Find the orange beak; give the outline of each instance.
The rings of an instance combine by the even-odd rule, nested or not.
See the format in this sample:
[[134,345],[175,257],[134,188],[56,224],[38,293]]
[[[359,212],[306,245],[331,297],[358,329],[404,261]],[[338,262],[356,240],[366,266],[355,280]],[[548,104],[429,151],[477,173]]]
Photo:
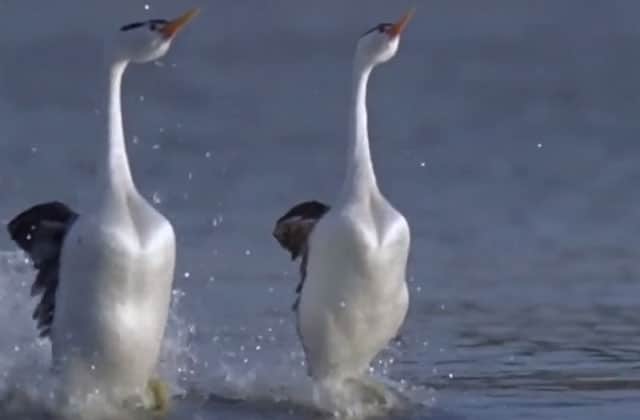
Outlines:
[[409,22],[415,13],[415,9],[411,9],[398,21],[391,26],[387,31],[388,35],[393,38],[401,35],[406,28]]
[[196,8],[189,11],[183,15],[178,18],[171,21],[164,26],[160,31],[167,39],[174,37],[186,24],[199,14],[199,9]]

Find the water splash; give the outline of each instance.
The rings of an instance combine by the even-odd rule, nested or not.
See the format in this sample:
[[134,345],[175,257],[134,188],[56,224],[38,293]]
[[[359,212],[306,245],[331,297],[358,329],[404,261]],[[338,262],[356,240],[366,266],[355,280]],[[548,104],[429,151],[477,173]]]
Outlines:
[[[190,318],[193,314],[187,306],[187,293],[180,289],[174,289],[165,337],[158,367],[158,375],[168,385],[173,397],[202,401],[220,400],[237,401],[258,411],[260,407],[282,405],[306,411],[362,417],[401,407],[408,400],[416,401],[414,390],[410,390],[404,382],[395,382],[385,379],[400,350],[392,349],[374,364],[371,378],[361,383],[335,384],[313,384],[306,373],[304,353],[294,345],[289,331],[293,327],[282,317],[254,335],[255,329],[216,326],[210,331],[200,331],[206,326]],[[59,411],[55,394],[56,386],[55,378],[49,374],[50,358],[50,346],[48,340],[39,339],[30,314],[35,304],[28,294],[34,273],[22,252],[0,252],[0,319],[11,320],[0,324],[0,331],[5,339],[0,342],[0,414],[12,413],[12,419],[18,408],[31,414]],[[95,396],[91,412],[94,417],[112,417],[114,407],[99,402],[99,396]],[[423,395],[418,396],[421,403],[432,397]],[[34,414],[30,418],[40,418]]]

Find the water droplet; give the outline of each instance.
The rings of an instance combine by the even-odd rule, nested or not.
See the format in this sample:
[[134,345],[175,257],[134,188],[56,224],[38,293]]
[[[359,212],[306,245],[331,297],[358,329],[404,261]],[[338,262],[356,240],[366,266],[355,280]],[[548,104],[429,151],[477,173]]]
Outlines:
[[543,145],[542,143],[538,143],[537,146],[538,149],[540,149],[544,146]]
[[209,282],[211,283],[215,282],[215,278],[214,276],[210,276],[209,278]]
[[453,379],[454,377],[453,373],[449,373],[448,376],[449,379]]
[[257,345],[255,349],[257,350],[255,351],[260,351],[261,350],[261,346],[259,345]]
[[192,172],[188,172],[187,178],[189,179],[187,180],[192,180],[193,178],[193,174]]
[[143,95],[140,95],[139,97],[139,101],[142,102],[144,102],[145,98]]
[[33,153],[37,153],[38,149],[38,148],[34,146],[35,147],[31,147],[32,154]]
[[145,10],[149,10],[150,9],[150,5],[149,4],[145,4],[144,7]]
[[247,250],[246,249],[244,253],[246,256],[250,256],[251,255],[251,251],[248,249]]
[[14,352],[20,352],[20,346],[16,345],[14,347]]
[[205,156],[207,159],[211,158],[212,155],[211,152],[207,151],[205,154]]
[[186,294],[186,293],[178,289],[173,289],[172,292],[172,296],[173,296],[177,299],[178,299],[185,296]]
[[134,136],[132,137],[132,141],[134,144],[138,144],[139,142],[139,138],[138,136]]
[[152,147],[153,150],[157,150],[160,149],[160,145],[156,143],[156,145],[155,143]]
[[346,303],[343,301],[340,302],[340,307],[343,308],[347,307],[346,306]]
[[274,292],[274,288],[273,287],[269,287],[268,290],[269,293],[273,293]]
[[211,222],[212,226],[212,227],[216,227],[222,224],[223,220],[223,216],[221,215],[214,217]]
[[426,167],[426,163],[427,162],[424,161],[420,162],[420,167]]
[[152,196],[152,199],[155,204],[160,204],[162,201],[159,193],[158,192],[154,192]]
[[187,278],[191,277],[190,276],[190,271],[189,273],[188,271],[184,273],[184,277]]

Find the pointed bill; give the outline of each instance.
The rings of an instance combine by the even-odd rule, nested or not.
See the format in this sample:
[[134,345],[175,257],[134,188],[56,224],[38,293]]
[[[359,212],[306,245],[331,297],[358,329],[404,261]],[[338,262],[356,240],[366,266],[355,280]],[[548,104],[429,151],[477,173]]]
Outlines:
[[199,14],[200,10],[198,8],[194,8],[183,15],[171,21],[164,26],[160,31],[166,38],[171,38],[175,36],[183,27],[195,17]]
[[400,36],[407,26],[409,22],[415,13],[415,9],[411,9],[399,20],[391,26],[387,33],[391,37],[395,37]]

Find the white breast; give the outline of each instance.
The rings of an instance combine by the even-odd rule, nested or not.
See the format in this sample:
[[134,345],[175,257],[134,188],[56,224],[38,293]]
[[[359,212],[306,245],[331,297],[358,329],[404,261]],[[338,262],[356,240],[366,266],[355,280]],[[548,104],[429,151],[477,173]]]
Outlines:
[[330,377],[339,378],[360,376],[376,355],[397,333],[406,315],[408,307],[408,293],[405,277],[410,238],[408,225],[404,217],[381,197],[365,206],[360,203],[352,203],[333,210],[318,223],[311,237],[307,279],[302,293],[299,311],[299,329],[313,377],[320,379]]
[[71,230],[64,244],[61,263],[60,283],[56,297],[56,310],[52,332],[53,361],[63,376],[68,392],[75,393],[96,389],[109,390],[116,394],[129,395],[136,392],[143,392],[156,364],[168,315],[175,260],[175,239],[173,230],[169,222],[140,198],[134,198],[118,211],[98,212],[95,216],[81,217]]

